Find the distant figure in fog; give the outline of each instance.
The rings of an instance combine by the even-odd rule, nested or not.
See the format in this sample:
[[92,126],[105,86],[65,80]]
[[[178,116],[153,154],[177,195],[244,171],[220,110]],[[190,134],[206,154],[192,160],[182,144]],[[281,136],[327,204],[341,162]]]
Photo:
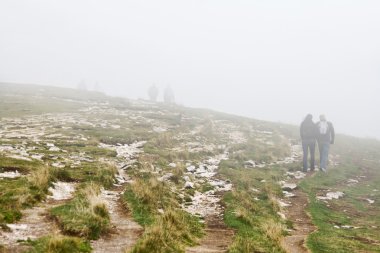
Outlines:
[[175,98],[174,93],[170,86],[167,86],[164,92],[164,102],[168,104],[174,104],[175,102]]
[[317,131],[315,123],[313,121],[313,116],[309,113],[301,124],[300,129],[300,133],[302,141],[303,155],[303,171],[307,173],[308,167],[308,155],[310,151],[310,170],[314,172],[315,166],[315,147],[316,143]]
[[320,115],[320,120],[317,124],[317,138],[319,150],[320,158],[320,169],[324,172],[326,172],[327,167],[328,163],[328,158],[330,146],[330,144],[334,144],[335,136],[335,131],[332,123],[327,121],[325,115]]
[[158,101],[157,100],[157,96],[158,98],[159,91],[155,84],[154,84],[149,88],[148,93],[149,99],[154,102]]

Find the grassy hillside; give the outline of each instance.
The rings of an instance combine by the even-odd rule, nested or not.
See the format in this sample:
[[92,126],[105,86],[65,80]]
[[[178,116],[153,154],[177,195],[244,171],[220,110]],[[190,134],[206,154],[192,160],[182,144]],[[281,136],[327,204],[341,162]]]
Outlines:
[[[282,240],[297,229],[291,217],[283,217],[287,207],[282,204],[288,201],[281,182],[289,180],[290,175],[301,168],[298,131],[297,126],[267,122],[211,111],[109,97],[101,93],[34,85],[0,84],[0,246],[0,251],[37,252],[102,252],[117,248],[117,252],[201,252],[205,249],[211,250],[219,247],[219,252],[286,252]],[[380,252],[380,143],[374,140],[338,135],[331,151],[330,169],[327,173],[318,172],[297,181],[298,187],[310,200],[305,208],[317,229],[307,236],[306,244],[311,252]],[[342,198],[330,200],[320,199],[329,192],[343,192]],[[218,243],[208,239],[224,230]],[[62,198],[54,198],[60,184],[67,188],[61,189]],[[46,230],[38,229],[37,223]]]

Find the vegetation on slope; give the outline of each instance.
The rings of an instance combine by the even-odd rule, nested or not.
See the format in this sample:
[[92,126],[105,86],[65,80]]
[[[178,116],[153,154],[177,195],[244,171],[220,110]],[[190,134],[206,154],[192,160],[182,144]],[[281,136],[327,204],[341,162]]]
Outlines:
[[92,184],[87,184],[80,189],[72,200],[60,206],[56,207],[51,210],[51,215],[57,220],[63,231],[63,232],[71,235],[75,235],[91,239],[96,239],[109,228],[109,214],[105,204],[99,196],[100,192],[99,186]]

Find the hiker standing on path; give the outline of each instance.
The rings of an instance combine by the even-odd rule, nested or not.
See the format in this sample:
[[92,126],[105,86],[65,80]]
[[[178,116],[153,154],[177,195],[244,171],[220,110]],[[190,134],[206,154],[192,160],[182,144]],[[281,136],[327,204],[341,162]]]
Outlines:
[[320,120],[317,124],[318,133],[317,138],[319,150],[320,158],[320,169],[324,172],[326,172],[328,161],[329,150],[330,148],[330,144],[334,144],[335,135],[335,131],[332,123],[327,121],[325,115],[320,115]]
[[310,170],[314,172],[315,166],[315,151],[316,137],[317,131],[316,126],[312,119],[313,119],[312,115],[310,114],[309,113],[301,124],[300,129],[300,133],[302,141],[303,155],[303,171],[307,173],[308,167],[308,154],[310,150]]

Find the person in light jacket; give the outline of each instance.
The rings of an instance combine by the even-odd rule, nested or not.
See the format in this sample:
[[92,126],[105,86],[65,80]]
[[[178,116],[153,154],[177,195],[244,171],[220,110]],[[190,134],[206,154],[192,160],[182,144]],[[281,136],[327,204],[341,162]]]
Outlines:
[[320,115],[320,120],[317,124],[317,140],[319,149],[320,159],[320,169],[324,172],[326,172],[328,163],[328,158],[329,154],[330,144],[334,144],[335,138],[335,131],[332,123],[327,121],[325,115]]

